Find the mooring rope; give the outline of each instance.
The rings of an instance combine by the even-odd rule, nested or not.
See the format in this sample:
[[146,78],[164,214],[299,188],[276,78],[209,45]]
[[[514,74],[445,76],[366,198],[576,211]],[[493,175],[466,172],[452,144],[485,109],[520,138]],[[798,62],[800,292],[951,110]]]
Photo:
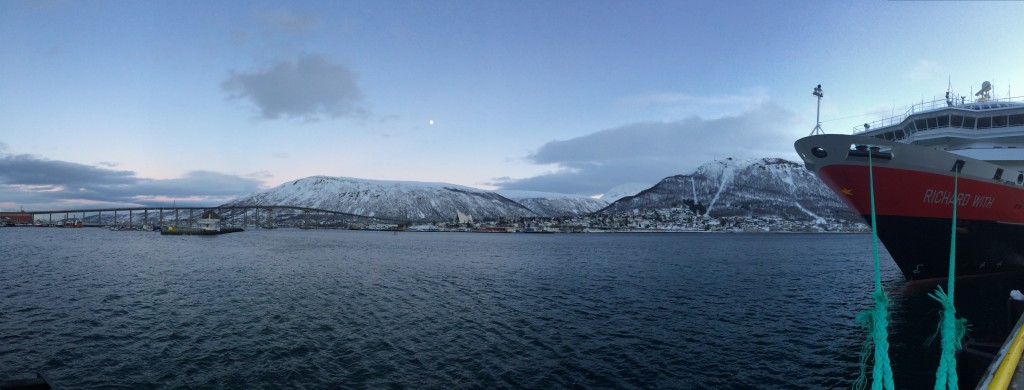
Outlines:
[[860,360],[860,375],[854,383],[854,389],[863,390],[866,385],[866,368],[868,358],[874,348],[874,364],[872,374],[872,389],[886,389],[890,390],[895,389],[888,352],[889,344],[887,340],[888,314],[888,297],[882,289],[880,271],[877,228],[877,220],[875,206],[872,154],[869,148],[868,156],[869,174],[869,187],[873,241],[874,274],[875,288],[873,295],[875,303],[874,309],[865,311],[857,315],[857,321],[867,332],[869,336],[865,341],[862,348]]
[[962,341],[966,331],[966,319],[955,317],[956,312],[954,306],[956,230],[956,226],[958,195],[958,176],[961,166],[958,162],[954,167],[954,184],[952,222],[947,293],[943,291],[941,285],[937,286],[936,291],[928,295],[942,304],[941,319],[937,331],[942,333],[942,352],[936,374],[935,390],[958,389],[955,353],[962,348]]

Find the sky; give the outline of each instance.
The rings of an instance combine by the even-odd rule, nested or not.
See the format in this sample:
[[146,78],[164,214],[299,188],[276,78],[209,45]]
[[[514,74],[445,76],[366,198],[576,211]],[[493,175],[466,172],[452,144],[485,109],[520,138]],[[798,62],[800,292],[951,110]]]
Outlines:
[[817,102],[812,88],[822,84],[821,121],[826,133],[849,133],[855,125],[904,112],[912,104],[941,97],[950,85],[955,93],[971,94],[987,79],[1001,98],[1024,89],[1022,2],[776,1],[389,1],[119,1],[0,0],[0,207],[1,211],[164,205],[214,205],[293,180],[316,175],[458,184],[483,189],[529,190],[595,196],[627,183],[650,185],[717,159],[776,157],[799,160],[791,145],[814,128]]

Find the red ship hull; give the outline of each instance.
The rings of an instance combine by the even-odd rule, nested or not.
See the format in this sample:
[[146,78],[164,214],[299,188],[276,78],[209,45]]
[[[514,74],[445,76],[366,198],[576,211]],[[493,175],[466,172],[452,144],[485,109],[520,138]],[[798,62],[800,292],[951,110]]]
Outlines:
[[[874,182],[875,211],[877,219],[876,233],[907,279],[948,278],[950,241],[953,227],[953,206],[956,205],[956,276],[1009,272],[1024,270],[1024,185],[1002,179],[1003,169],[997,165],[956,155],[951,153],[864,137],[836,135],[822,135],[800,139],[796,145],[807,166],[849,206],[871,223],[871,194],[867,149],[856,149],[855,145],[870,145],[879,147],[871,152],[871,172]],[[954,175],[957,166],[961,171]]]

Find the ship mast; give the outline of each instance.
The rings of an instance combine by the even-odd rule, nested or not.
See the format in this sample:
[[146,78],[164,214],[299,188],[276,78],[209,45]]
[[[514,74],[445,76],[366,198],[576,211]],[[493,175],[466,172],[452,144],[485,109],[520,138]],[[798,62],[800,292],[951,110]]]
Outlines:
[[817,97],[817,114],[816,121],[817,123],[810,135],[825,134],[821,126],[820,115],[820,101],[823,96],[822,89],[820,83],[814,90],[813,95]]

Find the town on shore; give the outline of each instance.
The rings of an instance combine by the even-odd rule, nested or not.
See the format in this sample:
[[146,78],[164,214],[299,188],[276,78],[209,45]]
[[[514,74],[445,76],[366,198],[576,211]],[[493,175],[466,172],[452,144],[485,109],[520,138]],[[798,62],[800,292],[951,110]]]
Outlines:
[[[428,232],[547,233],[660,232],[726,232],[859,233],[871,232],[869,227],[863,223],[834,218],[820,218],[812,220],[793,220],[772,216],[720,216],[716,217],[694,214],[686,207],[645,209],[609,214],[597,214],[563,217],[504,217],[492,220],[476,221],[461,213],[450,221],[401,223],[374,221],[353,221],[343,218],[322,217],[310,219],[298,214],[281,213],[259,221],[243,221],[237,218],[223,221],[226,226],[246,227],[260,229],[287,228],[312,229],[335,229]],[[104,227],[113,230],[159,230],[160,226],[152,224],[132,224],[125,219],[115,220],[108,218],[103,220],[71,218],[56,220],[38,219],[34,221],[0,216],[0,226],[72,227]],[[182,224],[191,225],[191,221],[183,220]],[[168,225],[174,221],[163,221]]]

